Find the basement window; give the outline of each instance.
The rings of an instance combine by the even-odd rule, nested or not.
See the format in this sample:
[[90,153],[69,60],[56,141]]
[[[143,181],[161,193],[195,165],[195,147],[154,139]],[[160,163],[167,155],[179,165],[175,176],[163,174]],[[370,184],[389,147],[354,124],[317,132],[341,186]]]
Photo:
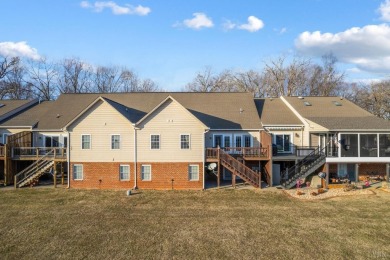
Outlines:
[[306,101],[304,103],[305,106],[312,106],[312,104],[310,102]]
[[332,103],[336,106],[342,106],[342,104],[340,102],[336,101],[332,101]]

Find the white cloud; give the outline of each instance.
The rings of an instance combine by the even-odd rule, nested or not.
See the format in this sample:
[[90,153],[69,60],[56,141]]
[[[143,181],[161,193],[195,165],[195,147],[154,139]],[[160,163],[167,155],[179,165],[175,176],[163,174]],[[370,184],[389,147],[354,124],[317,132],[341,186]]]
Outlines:
[[246,30],[250,32],[255,32],[263,28],[264,26],[264,25],[263,21],[258,18],[254,16],[249,16],[247,20],[248,22],[247,24],[243,24],[238,26],[238,28],[242,30]]
[[228,31],[229,30],[237,29],[246,30],[250,32],[255,32],[263,28],[265,26],[264,25],[263,21],[254,16],[249,16],[247,20],[248,22],[245,24],[236,24],[229,20],[226,20],[222,25],[224,30]]
[[178,23],[173,26],[183,25],[186,27],[193,29],[197,29],[198,30],[202,28],[210,28],[214,26],[213,22],[211,18],[207,17],[207,15],[203,13],[193,13],[194,18],[185,20],[181,23]]
[[384,21],[390,22],[390,0],[386,0],[385,2],[382,2],[378,10],[381,16],[380,19]]
[[111,9],[111,10],[114,15],[138,15],[143,16],[148,15],[151,11],[150,7],[145,7],[140,5],[136,6],[134,6],[127,4],[124,6],[120,6],[114,2],[112,1],[97,1],[93,3],[91,3],[87,1],[83,1],[79,4],[82,8],[91,9],[96,12],[101,12],[105,9]]
[[310,32],[307,31],[300,34],[298,38],[295,41],[295,48],[301,53],[319,57],[327,53],[332,53],[342,62],[354,64],[360,69],[362,70],[374,72],[390,72],[390,27],[386,24],[381,24],[379,25],[369,25],[362,27],[354,27],[345,31],[333,34],[334,33],[321,33],[320,31]]
[[229,31],[227,30],[232,30],[232,29],[236,28],[237,25],[231,21],[230,20],[226,20],[222,25],[224,30]]
[[33,48],[26,43],[28,42],[22,41],[20,42],[0,42],[0,54],[4,56],[13,57],[17,56],[35,59],[39,59],[41,57],[38,53],[37,49]]

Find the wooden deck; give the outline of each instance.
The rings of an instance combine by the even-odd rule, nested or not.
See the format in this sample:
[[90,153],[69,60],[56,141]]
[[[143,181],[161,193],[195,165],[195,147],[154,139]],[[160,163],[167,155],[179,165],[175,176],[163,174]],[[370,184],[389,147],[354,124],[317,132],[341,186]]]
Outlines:
[[67,148],[49,147],[18,147],[16,148],[12,148],[11,156],[12,160],[37,160],[43,157],[47,160],[66,161],[67,159]]
[[243,158],[244,160],[251,161],[265,160],[269,160],[270,156],[270,151],[269,147],[265,148],[266,147],[227,147],[223,148],[206,148],[206,162],[218,162],[219,158],[218,157],[218,150],[221,150],[228,154],[232,156],[238,157],[238,156]]

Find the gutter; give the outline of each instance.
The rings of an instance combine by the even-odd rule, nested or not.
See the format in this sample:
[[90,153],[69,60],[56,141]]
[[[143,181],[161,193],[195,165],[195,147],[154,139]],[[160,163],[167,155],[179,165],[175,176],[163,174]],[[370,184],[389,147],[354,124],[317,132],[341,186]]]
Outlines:
[[67,179],[67,189],[71,188],[70,187],[70,171],[71,173],[70,168],[70,133],[68,131],[64,131],[66,132],[68,141],[67,142],[67,172],[68,170]]

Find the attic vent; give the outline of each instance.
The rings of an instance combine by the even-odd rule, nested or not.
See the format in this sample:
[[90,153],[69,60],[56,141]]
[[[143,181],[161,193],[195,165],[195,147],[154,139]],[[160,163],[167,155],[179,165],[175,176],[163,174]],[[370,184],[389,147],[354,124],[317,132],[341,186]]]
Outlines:
[[332,101],[332,103],[336,106],[342,106],[342,104],[340,102],[336,101]]
[[0,104],[0,108],[6,105],[1,103]]
[[306,101],[304,102],[303,102],[305,106],[312,106],[312,104],[310,102]]

